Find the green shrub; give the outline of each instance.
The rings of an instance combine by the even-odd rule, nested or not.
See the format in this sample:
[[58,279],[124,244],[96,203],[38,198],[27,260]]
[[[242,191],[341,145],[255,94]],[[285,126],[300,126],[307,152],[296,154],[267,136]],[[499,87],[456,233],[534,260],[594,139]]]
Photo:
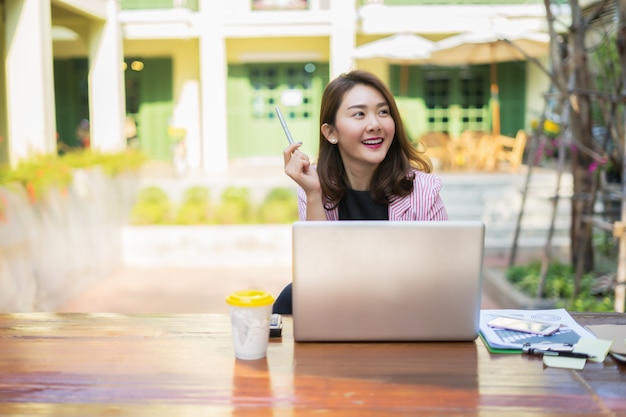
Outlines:
[[254,222],[252,210],[252,206],[249,195],[249,190],[241,187],[229,187],[221,194],[221,203],[216,212],[216,222],[219,224],[249,224]]
[[30,201],[33,204],[44,198],[47,193],[53,188],[66,189],[72,183],[72,176],[71,167],[60,158],[53,154],[51,155],[40,155],[35,157],[20,161],[14,169],[4,166],[2,175],[0,177],[7,184],[18,183],[22,185],[26,191]]
[[171,223],[171,218],[172,206],[168,194],[158,187],[152,186],[143,189],[139,192],[136,203],[131,212],[130,224],[141,225],[164,224]]
[[298,219],[298,209],[297,196],[295,190],[288,188],[273,188],[265,198],[259,209],[259,222],[266,224],[281,224],[292,223]]
[[146,156],[136,150],[127,150],[115,153],[105,153],[88,149],[72,151],[61,156],[54,154],[37,155],[20,161],[14,169],[8,166],[0,167],[0,185],[21,184],[28,194],[30,201],[34,203],[42,199],[51,189],[55,188],[65,190],[73,180],[72,169],[84,168],[101,167],[104,172],[114,176],[125,171],[138,169],[146,160]]
[[290,224],[297,220],[297,196],[294,189],[278,187],[271,190],[260,205],[256,206],[251,201],[248,189],[244,188],[231,187],[224,190],[217,204],[211,201],[209,188],[203,187],[191,187],[185,191],[181,204],[177,207],[171,203],[164,191],[156,187],[149,187],[141,190],[131,216],[131,224],[139,225],[160,224],[198,225],[213,224],[225,224],[229,225],[240,224]]
[[86,168],[94,166],[100,166],[104,172],[110,175],[116,175],[124,171],[131,170],[135,170],[139,168],[148,160],[147,156],[138,150],[134,149],[129,149],[116,153],[105,153],[89,149],[84,150],[74,151],[65,154],[60,158],[69,166],[73,168]]
[[[594,290],[595,279],[592,274],[586,274],[582,276],[580,289],[577,297],[573,300],[575,273],[572,266],[558,262],[554,262],[549,265],[544,285],[544,298],[555,301],[557,306],[565,308],[571,311],[613,311],[614,307],[611,293],[603,293]],[[532,297],[536,297],[541,273],[541,261],[534,261],[528,264],[512,266],[507,271],[507,280],[524,293]]]
[[210,195],[209,190],[205,187],[191,187],[185,191],[182,203],[177,212],[176,219],[176,223],[183,225],[208,224],[212,222],[213,218],[212,207],[210,201]]

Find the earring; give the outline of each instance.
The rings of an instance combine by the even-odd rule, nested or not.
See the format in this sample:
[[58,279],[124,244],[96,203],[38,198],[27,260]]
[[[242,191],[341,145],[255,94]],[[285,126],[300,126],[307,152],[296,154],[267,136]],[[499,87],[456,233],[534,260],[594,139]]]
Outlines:
[[336,144],[337,143],[337,139],[333,137],[333,138],[330,139],[330,141],[332,144]]

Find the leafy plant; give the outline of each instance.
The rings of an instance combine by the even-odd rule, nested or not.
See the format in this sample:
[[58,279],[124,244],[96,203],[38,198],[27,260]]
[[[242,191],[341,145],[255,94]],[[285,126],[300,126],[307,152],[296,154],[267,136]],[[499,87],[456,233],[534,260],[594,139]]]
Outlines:
[[216,221],[220,224],[244,224],[253,223],[252,212],[252,206],[250,200],[248,189],[240,187],[229,187],[221,194],[221,203],[216,212]]
[[146,156],[136,150],[131,150],[114,153],[106,153],[90,150],[76,150],[60,156],[53,154],[38,155],[20,161],[14,169],[8,166],[0,167],[0,185],[21,184],[27,193],[32,204],[42,199],[53,188],[66,190],[73,178],[72,169],[82,168],[101,167],[103,171],[111,175],[116,175],[128,170],[137,170],[146,160]]
[[104,172],[110,175],[117,175],[125,171],[134,170],[138,169],[148,160],[147,156],[138,150],[134,149],[129,149],[116,153],[107,153],[96,151],[92,149],[84,149],[86,150],[75,151],[64,154],[60,159],[66,164],[72,168],[87,168],[95,166],[101,167]]
[[265,198],[259,209],[259,219],[262,223],[269,224],[281,224],[295,222],[298,218],[298,213],[297,196],[294,190],[287,188],[273,188]]
[[[545,284],[545,298],[555,301],[558,306],[573,311],[613,311],[612,292],[600,290],[594,286],[596,280],[592,274],[585,274],[582,278],[579,294],[576,298],[572,299],[574,287],[574,268],[570,265],[558,262],[553,262],[548,267]],[[541,261],[534,261],[528,264],[511,266],[507,271],[507,279],[515,287],[531,297],[536,297],[541,271]]]
[[131,212],[130,223],[140,225],[166,224],[171,223],[171,216],[172,206],[168,194],[158,187],[154,186],[150,186],[141,190],[138,195],[137,202]]
[[14,169],[4,168],[5,172],[0,177],[8,184],[13,183],[17,183],[22,185],[26,191],[30,202],[34,204],[44,198],[48,191],[53,188],[59,188],[65,191],[72,180],[71,168],[55,155],[40,155],[29,159],[20,161]]
[[213,219],[213,214],[211,211],[210,195],[209,190],[205,187],[193,187],[186,190],[184,196],[183,201],[176,215],[176,223],[184,225],[203,224],[209,224]]
[[189,225],[220,224],[288,224],[297,220],[297,196],[294,189],[283,187],[278,187],[269,191],[260,205],[256,205],[251,201],[248,188],[229,187],[220,195],[220,201],[216,203],[211,201],[209,188],[203,187],[192,187],[186,190],[181,203],[178,207],[170,201],[166,193],[157,187],[149,187],[141,190],[131,216],[131,224],[140,225],[166,225],[170,224]]

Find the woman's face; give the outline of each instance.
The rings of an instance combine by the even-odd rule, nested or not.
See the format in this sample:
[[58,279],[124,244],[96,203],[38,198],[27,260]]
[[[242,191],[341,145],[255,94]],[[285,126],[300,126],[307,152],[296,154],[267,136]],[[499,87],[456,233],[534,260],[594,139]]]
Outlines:
[[331,130],[330,135],[326,135],[327,139],[336,139],[345,166],[348,171],[363,168],[373,171],[384,159],[392,143],[395,133],[395,122],[391,116],[388,104],[383,95],[376,89],[366,85],[358,84],[345,94],[336,115],[335,128]]

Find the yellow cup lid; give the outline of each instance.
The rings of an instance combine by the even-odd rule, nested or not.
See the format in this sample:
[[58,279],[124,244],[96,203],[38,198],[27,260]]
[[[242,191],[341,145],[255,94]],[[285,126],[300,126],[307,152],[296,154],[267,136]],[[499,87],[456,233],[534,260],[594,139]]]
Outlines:
[[274,301],[274,297],[270,294],[264,291],[260,290],[242,290],[240,291],[236,291],[226,298],[226,302],[232,306],[245,307],[257,307],[271,305]]

